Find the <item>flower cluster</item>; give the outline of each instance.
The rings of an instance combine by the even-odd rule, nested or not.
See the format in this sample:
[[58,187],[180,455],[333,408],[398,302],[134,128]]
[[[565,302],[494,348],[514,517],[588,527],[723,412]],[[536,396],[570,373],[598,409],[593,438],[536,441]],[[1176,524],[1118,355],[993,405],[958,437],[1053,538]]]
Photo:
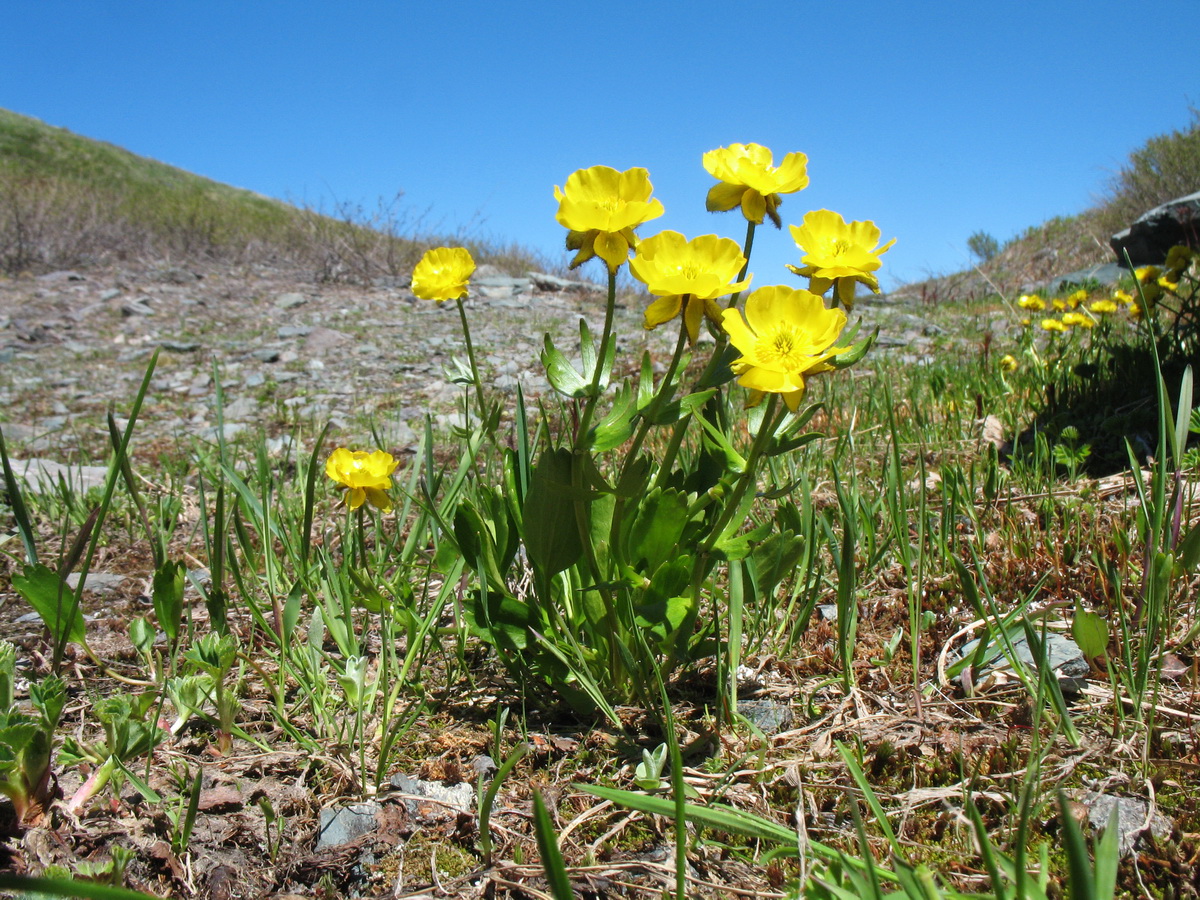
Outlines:
[[[805,291],[779,286],[757,290],[746,299],[744,315],[735,308],[739,295],[750,285],[747,257],[734,241],[711,234],[690,239],[673,230],[640,239],[633,229],[664,213],[644,169],[617,170],[599,166],[574,172],[554,193],[559,205],[556,219],[568,229],[567,248],[575,252],[572,268],[597,255],[605,261],[612,279],[621,265],[628,261],[630,273],[655,297],[644,313],[645,328],[653,329],[677,319],[689,342],[695,344],[705,319],[742,354],[733,366],[740,384],[749,389],[751,405],[768,392],[782,394],[790,408],[796,409],[807,376],[835,368],[831,360],[846,349],[833,346],[847,321],[837,304],[851,308],[858,283],[877,293],[880,257],[895,241],[879,246],[880,232],[873,222],[849,222],[830,210],[811,211],[791,232],[801,254],[800,265],[787,267],[809,281]],[[719,148],[703,154],[703,166],[718,181],[708,192],[705,205],[713,213],[740,209],[751,229],[767,220],[782,228],[779,210],[783,195],[800,191],[809,184],[806,155],[788,152],[776,167],[771,150],[753,142]],[[833,289],[832,309],[827,309],[823,296]],[[732,297],[723,307],[717,300]]]

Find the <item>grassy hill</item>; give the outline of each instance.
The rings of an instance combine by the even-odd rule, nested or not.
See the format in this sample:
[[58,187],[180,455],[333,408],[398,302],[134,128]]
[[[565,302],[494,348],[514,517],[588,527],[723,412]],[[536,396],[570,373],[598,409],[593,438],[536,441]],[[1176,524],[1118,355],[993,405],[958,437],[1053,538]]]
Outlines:
[[[262,261],[304,267],[318,280],[368,280],[381,275],[404,276],[425,248],[438,240],[433,236],[407,233],[392,204],[373,211],[343,205],[326,214],[319,210],[297,207],[210,179],[0,108],[0,270],[10,274],[134,259],[231,262]],[[520,271],[545,263],[518,246],[479,246],[466,240],[481,261]]]

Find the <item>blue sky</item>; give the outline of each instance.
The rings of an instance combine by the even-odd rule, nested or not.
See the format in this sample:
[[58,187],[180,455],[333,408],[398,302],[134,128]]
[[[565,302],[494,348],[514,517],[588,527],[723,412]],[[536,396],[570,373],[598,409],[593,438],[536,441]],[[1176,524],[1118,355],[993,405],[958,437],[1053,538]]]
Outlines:
[[563,256],[552,191],[574,169],[597,164],[646,167],[667,214],[645,229],[744,236],[737,213],[709,214],[702,203],[712,180],[700,165],[703,152],[735,141],[808,154],[811,187],[784,200],[784,231],[758,234],[753,268],[756,284],[788,283],[798,254],[786,230],[810,209],[831,208],[851,219],[872,219],[896,245],[884,258],[884,287],[967,266],[967,236],[982,228],[1003,241],[1026,227],[1091,205],[1130,152],[1150,136],[1187,126],[1200,95],[1195,55],[1179,36],[1200,31],[1198,0],[1149,0],[1137,5],[1099,0],[1039,4],[1008,2],[634,2],[253,2],[27,0],[7,5],[0,40],[0,106],[210,177],[272,196],[318,204],[375,204],[404,191],[400,212],[415,225],[487,239],[525,243],[557,260]]

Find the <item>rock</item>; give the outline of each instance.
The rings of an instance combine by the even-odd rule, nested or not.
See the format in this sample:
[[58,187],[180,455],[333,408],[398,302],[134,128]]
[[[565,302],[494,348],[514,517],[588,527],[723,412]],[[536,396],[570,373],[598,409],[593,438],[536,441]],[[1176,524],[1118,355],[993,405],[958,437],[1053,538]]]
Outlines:
[[[1074,641],[1056,632],[1046,632],[1047,653],[1050,669],[1058,675],[1061,689],[1068,693],[1077,693],[1083,685],[1079,682],[1090,670],[1089,664]],[[980,675],[985,675],[1007,665],[1002,644],[996,640],[985,653],[984,662]],[[1032,670],[1036,670],[1036,663],[1024,633],[1012,638],[1013,647],[1020,661]],[[970,657],[978,645],[978,640],[972,640],[963,647],[960,658]],[[983,679],[976,675],[977,683]]]
[[185,353],[193,352],[199,349],[201,345],[197,342],[191,341],[184,341],[164,340],[159,343],[159,347],[170,352]]
[[276,334],[281,339],[296,337],[304,337],[309,335],[313,330],[312,326],[300,325],[289,325],[278,328]]
[[375,831],[378,827],[376,816],[383,808],[376,802],[355,803],[340,809],[323,809],[320,814],[318,837],[316,850],[319,851],[351,843],[362,837]]
[[552,292],[564,291],[568,292],[591,293],[602,292],[606,289],[601,285],[594,283],[567,279],[545,273],[529,272],[528,277],[534,286],[540,290]]
[[793,713],[789,705],[770,700],[742,700],[737,703],[737,711],[752,724],[766,735],[772,735],[783,731],[790,727],[793,721]]
[[304,343],[304,349],[311,353],[319,353],[343,346],[354,340],[350,335],[340,331],[323,327],[314,327],[307,336]]
[[102,302],[106,302],[121,295],[122,291],[116,288],[110,288],[100,293],[98,299]]
[[1171,247],[1180,244],[1188,244],[1195,239],[1196,224],[1200,219],[1200,190],[1198,192],[1169,201],[1143,214],[1129,227],[1112,236],[1110,244],[1119,262],[1124,263],[1124,251],[1127,251],[1132,265],[1137,266],[1163,263]]
[[263,348],[252,351],[251,356],[258,361],[265,363],[274,363],[279,361],[281,356],[281,351],[276,348]]
[[1071,286],[1081,286],[1094,282],[1104,285],[1113,285],[1119,282],[1122,277],[1128,276],[1128,270],[1115,263],[1106,263],[1092,266],[1055,277],[1035,286],[1034,290],[1047,293],[1057,293],[1067,289]]
[[475,801],[476,791],[472,784],[465,782],[451,785],[411,778],[401,773],[391,776],[390,785],[407,796],[404,801],[410,814],[423,818],[432,817],[436,818],[445,813],[450,812],[470,813]]
[[121,312],[123,317],[146,316],[153,316],[155,312],[148,306],[148,300],[144,299],[123,303],[121,307]]
[[285,292],[277,295],[274,301],[275,308],[281,310],[291,310],[308,303],[308,299],[302,294],[295,292]]
[[1122,857],[1129,855],[1142,840],[1147,830],[1156,840],[1163,840],[1169,837],[1172,831],[1172,823],[1156,811],[1147,819],[1151,807],[1143,800],[1090,792],[1082,800],[1088,811],[1088,819],[1093,828],[1101,830],[1107,827],[1113,808],[1117,811],[1117,826],[1119,834],[1119,852]]
[[35,458],[26,460],[11,460],[14,474],[25,479],[29,490],[44,493],[56,490],[61,482],[65,482],[71,490],[82,493],[92,488],[104,488],[108,475],[108,467],[96,466],[75,466],[65,465],[48,459]]
[[[88,571],[85,583],[85,589],[97,594],[112,593],[127,580],[127,576],[110,573],[94,572]],[[81,573],[75,572],[68,574],[66,581],[68,586],[73,590],[77,589]]]

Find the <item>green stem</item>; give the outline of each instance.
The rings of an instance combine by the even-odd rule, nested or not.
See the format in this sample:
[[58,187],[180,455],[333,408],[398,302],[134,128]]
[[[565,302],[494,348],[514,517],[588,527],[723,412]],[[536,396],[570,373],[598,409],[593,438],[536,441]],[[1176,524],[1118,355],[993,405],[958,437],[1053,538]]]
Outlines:
[[486,413],[483,390],[470,333],[469,326],[462,297],[460,296],[456,301],[459,314],[470,367],[473,381],[476,391],[478,406],[478,413],[482,423]]
[[603,374],[608,345],[612,332],[616,293],[616,272],[609,268],[607,300],[603,330],[597,358],[587,399],[579,423],[573,450],[578,454],[583,448],[600,394],[600,382]]
[[678,338],[673,354],[659,388],[642,420],[622,467],[622,477],[636,458],[647,434],[662,406],[673,394],[671,386],[681,360],[687,337],[686,326],[681,318]]

